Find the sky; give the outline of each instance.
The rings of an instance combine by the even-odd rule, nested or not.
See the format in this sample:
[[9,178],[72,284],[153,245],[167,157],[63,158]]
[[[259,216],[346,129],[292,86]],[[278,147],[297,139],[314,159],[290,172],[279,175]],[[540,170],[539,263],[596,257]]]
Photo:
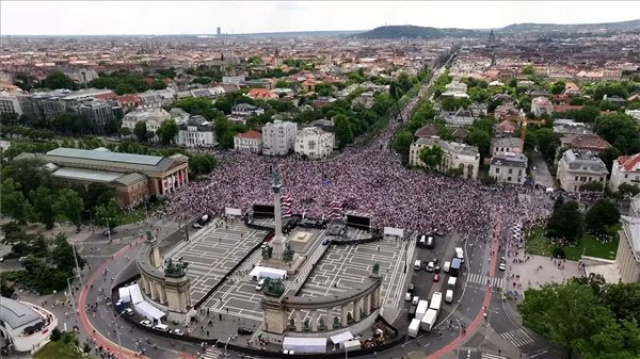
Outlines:
[[366,30],[385,25],[410,25],[477,29],[486,28],[499,28],[510,24],[527,22],[568,24],[625,21],[640,17],[640,1],[419,1],[142,1],[43,1],[1,0],[0,5],[0,35],[82,35],[165,34],[214,34],[218,26],[226,34],[300,31]]

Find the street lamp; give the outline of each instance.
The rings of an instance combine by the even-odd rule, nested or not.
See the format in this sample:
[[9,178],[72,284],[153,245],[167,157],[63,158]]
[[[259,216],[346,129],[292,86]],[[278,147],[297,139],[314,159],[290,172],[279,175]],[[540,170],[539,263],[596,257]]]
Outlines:
[[118,342],[120,356],[121,358],[125,358],[123,354],[122,343],[121,345],[121,340],[116,319],[124,313],[124,311],[122,311],[114,317],[113,322],[113,323],[115,330],[116,335]]
[[230,335],[227,339],[226,343],[225,341],[224,353],[224,357],[225,357],[229,356],[227,354],[227,347],[228,343],[231,339],[231,337]]
[[79,282],[81,282],[81,270],[80,270],[77,256],[76,249],[75,247],[76,243],[72,243],[71,245],[73,249],[74,258],[76,267],[76,275],[78,278]]
[[73,296],[72,292],[70,279],[75,279],[76,277],[77,276],[73,276],[68,278],[67,279],[68,288],[70,303],[71,301],[73,311],[74,311],[75,314],[77,307],[75,303],[75,299]]

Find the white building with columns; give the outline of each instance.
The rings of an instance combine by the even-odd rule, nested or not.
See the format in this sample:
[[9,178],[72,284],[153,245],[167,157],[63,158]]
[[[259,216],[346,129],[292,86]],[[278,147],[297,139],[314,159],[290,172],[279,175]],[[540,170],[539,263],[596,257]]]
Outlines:
[[262,129],[263,151],[263,155],[276,156],[281,156],[286,155],[294,148],[297,132],[297,124],[293,122],[276,120],[271,123],[267,123]]
[[320,159],[329,156],[333,151],[335,144],[335,134],[328,132],[316,127],[308,127],[298,131],[295,142],[294,149],[295,153],[313,159]]
[[445,173],[456,168],[462,170],[461,178],[473,179],[477,179],[480,162],[480,155],[477,147],[453,142],[444,141],[437,136],[420,138],[410,146],[409,163],[413,166],[423,167],[425,166],[420,157],[420,153],[424,148],[428,148],[436,145],[440,147],[444,150],[444,154],[441,165],[436,168],[439,171]]

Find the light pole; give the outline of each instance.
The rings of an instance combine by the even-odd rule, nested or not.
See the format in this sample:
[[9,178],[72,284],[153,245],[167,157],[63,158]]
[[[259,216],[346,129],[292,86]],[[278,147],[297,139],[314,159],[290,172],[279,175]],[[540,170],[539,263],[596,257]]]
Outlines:
[[74,258],[76,267],[76,276],[77,276],[80,283],[81,283],[81,272],[78,261],[75,245],[77,243],[72,243],[71,245],[73,249]]
[[231,337],[230,335],[227,339],[226,343],[225,341],[224,353],[224,357],[225,357],[229,356],[227,354],[227,347],[228,343],[231,339]]
[[69,293],[69,298],[72,305],[72,308],[75,314],[76,309],[75,298],[73,297],[70,279],[75,279],[76,277],[77,276],[74,276],[67,278],[68,289]]
[[143,198],[144,199],[145,213],[145,221],[148,222],[148,213],[147,202],[147,198],[146,193]]

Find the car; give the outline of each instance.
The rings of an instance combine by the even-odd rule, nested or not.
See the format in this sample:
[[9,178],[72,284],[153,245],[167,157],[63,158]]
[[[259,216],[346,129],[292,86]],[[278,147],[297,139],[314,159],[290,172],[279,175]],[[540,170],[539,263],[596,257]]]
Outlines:
[[117,234],[119,232],[114,228],[110,229],[108,229],[104,231],[103,232],[103,236],[108,236]]
[[2,257],[0,257],[0,263],[4,261],[4,258]]
[[411,292],[407,292],[405,295],[405,301],[411,301],[412,297],[412,293]]
[[434,264],[433,262],[429,262],[425,268],[427,272],[433,272],[434,270]]
[[413,293],[415,289],[415,285],[414,283],[410,283],[408,287],[408,291],[409,293]]
[[123,313],[127,315],[128,316],[133,316],[135,314],[133,310],[131,308],[127,308],[123,310]]
[[323,240],[322,245],[327,245],[331,244],[331,239],[327,238]]
[[420,300],[419,296],[414,296],[412,299],[412,305],[416,305],[418,304]]
[[194,223],[193,226],[193,228],[198,229],[200,229],[204,227],[198,223]]
[[501,271],[505,271],[506,269],[506,263],[504,262],[500,262],[499,267],[499,268]]
[[434,265],[437,265],[439,263],[439,259],[438,258],[434,258],[432,261]]
[[150,328],[154,325],[153,324],[151,321],[145,319],[140,322],[141,325],[145,327]]
[[247,327],[238,327],[237,333],[241,335],[248,335],[253,334],[253,330]]
[[176,328],[170,331],[170,332],[175,335],[183,336],[185,334],[183,330],[178,328]]
[[164,324],[158,323],[160,324],[156,324],[152,329],[164,332],[168,332],[170,328],[165,324]]
[[260,279],[257,284],[255,289],[257,290],[255,291],[261,291],[263,288],[265,284],[265,278],[261,279]]
[[434,267],[435,274],[436,273],[440,273],[441,271],[441,267],[437,265]]
[[23,256],[19,258],[18,261],[21,262],[25,261],[27,258],[27,256]]
[[434,274],[433,279],[434,282],[439,282],[440,278],[440,274],[436,274],[438,273]]

